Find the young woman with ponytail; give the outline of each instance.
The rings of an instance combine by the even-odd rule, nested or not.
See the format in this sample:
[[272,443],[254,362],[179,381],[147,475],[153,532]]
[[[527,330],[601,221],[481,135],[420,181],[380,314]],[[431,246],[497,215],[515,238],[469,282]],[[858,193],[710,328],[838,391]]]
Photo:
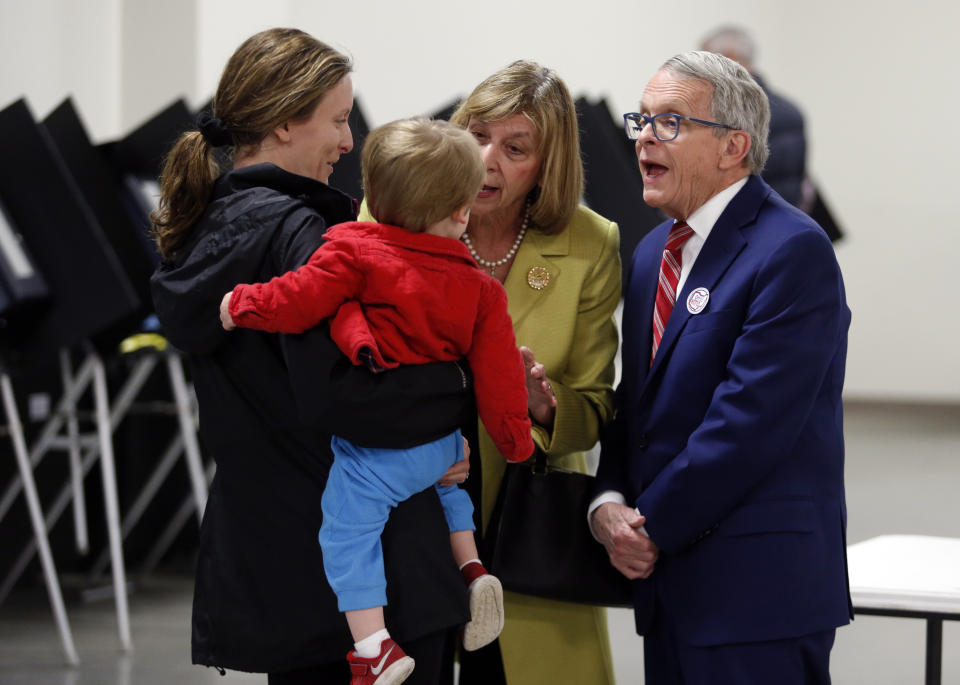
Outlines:
[[[183,134],[170,152],[161,177],[161,202],[152,218],[162,262],[152,280],[156,310],[170,343],[187,354],[199,400],[201,443],[218,463],[201,529],[193,612],[192,653],[195,664],[267,673],[269,685],[304,683],[346,685],[350,677],[344,657],[351,645],[350,633],[325,578],[317,535],[321,521],[320,500],[331,463],[330,432],[370,447],[408,447],[454,431],[461,423],[472,393],[467,372],[457,363],[419,365],[376,374],[351,365],[332,342],[325,324],[299,336],[283,336],[250,330],[225,333],[217,316],[221,296],[239,282],[261,282],[302,265],[320,243],[327,226],[356,218],[356,201],[328,185],[335,163],[354,146],[346,119],[352,106],[351,63],[344,55],[298,29],[271,29],[248,38],[231,57],[221,79],[211,112],[197,119],[198,130]],[[439,682],[443,644],[451,628],[469,620],[465,586],[451,556],[447,526],[434,488],[400,503],[382,534],[388,581],[387,625],[418,665],[408,684]],[[469,466],[460,462],[445,478],[461,480]],[[231,160],[222,170],[217,158]]]

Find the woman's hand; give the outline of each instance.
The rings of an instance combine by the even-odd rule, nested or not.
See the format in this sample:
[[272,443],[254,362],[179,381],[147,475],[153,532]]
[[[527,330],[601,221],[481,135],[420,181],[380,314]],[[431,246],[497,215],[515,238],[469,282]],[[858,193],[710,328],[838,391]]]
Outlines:
[[465,482],[469,476],[470,463],[469,458],[470,451],[468,441],[463,437],[464,454],[463,459],[452,465],[437,483],[442,486],[447,486],[461,484]]
[[533,421],[547,429],[552,429],[557,403],[552,387],[546,375],[545,367],[537,361],[533,353],[529,348],[523,346],[519,348],[523,358],[526,372],[526,379],[528,394],[528,408]]

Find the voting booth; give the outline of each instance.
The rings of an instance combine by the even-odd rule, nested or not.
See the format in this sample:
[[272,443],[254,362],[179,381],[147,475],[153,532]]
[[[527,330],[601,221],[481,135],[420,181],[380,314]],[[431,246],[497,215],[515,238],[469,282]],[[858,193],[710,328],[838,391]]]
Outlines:
[[123,203],[124,188],[119,173],[108,161],[103,152],[93,145],[72,99],[67,98],[43,119],[43,126],[52,140],[68,171],[117,257],[121,267],[139,299],[140,304],[130,325],[135,328],[152,310],[149,279],[158,261],[157,252],[145,221],[147,217],[130,213]]
[[[45,518],[39,509],[32,473],[38,455],[28,453],[13,393],[13,375],[16,370],[82,346],[88,350],[87,374],[94,385],[98,414],[106,414],[106,381],[104,367],[91,342],[93,337],[133,314],[141,304],[106,239],[46,132],[35,121],[25,101],[17,101],[0,112],[0,199],[47,288],[46,297],[19,308],[8,317],[0,339],[0,353],[4,362],[2,381],[6,419],[21,477],[4,494],[4,510],[20,488],[24,490],[49,592],[68,661],[75,664],[77,658],[70,634],[47,540]],[[122,644],[129,648],[129,628],[126,604],[126,582],[119,537],[119,516],[113,453],[106,424],[99,429],[100,459],[112,559],[114,587],[118,600],[118,624]],[[82,478],[82,467],[74,461],[71,470],[75,486]]]
[[[14,560],[0,586],[1,603],[38,553],[68,663],[78,662],[47,534],[72,503],[77,550],[87,553],[84,477],[99,460],[109,544],[92,562],[90,582],[110,566],[121,648],[131,648],[123,542],[181,456],[186,460],[191,486],[187,504],[176,509],[165,534],[150,533],[153,548],[146,563],[155,565],[187,520],[201,518],[212,467],[204,471],[196,435],[196,400],[185,376],[180,355],[155,334],[132,355],[124,350],[152,330],[149,279],[159,258],[149,234],[149,213],[156,198],[156,175],[167,148],[193,118],[182,102],[175,103],[118,142],[97,148],[91,142],[69,98],[37,124],[25,101],[18,101],[0,112],[0,149],[4,163],[0,171],[0,197],[3,219],[0,229],[0,351],[6,424],[13,444],[19,473],[0,498],[0,520],[22,491],[27,501],[34,536]],[[155,367],[166,371],[172,401],[152,405],[176,418],[179,428],[121,519],[113,444],[114,432],[131,410]],[[16,375],[53,359],[59,362],[63,392],[51,416],[28,447],[14,392]],[[53,450],[68,453],[70,478],[45,510],[37,498],[34,469]],[[91,433],[82,434],[78,401],[92,394]],[[120,389],[109,397],[105,360],[110,363]]]

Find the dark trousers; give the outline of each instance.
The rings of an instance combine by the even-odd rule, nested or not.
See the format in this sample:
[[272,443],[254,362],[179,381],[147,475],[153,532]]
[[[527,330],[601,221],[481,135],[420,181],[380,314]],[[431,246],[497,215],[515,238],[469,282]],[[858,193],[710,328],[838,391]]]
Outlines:
[[[452,679],[452,673],[444,678],[445,656],[447,650],[448,636],[452,635],[449,630],[429,635],[414,641],[405,641],[400,645],[406,654],[415,660],[415,668],[412,674],[404,681],[404,685],[447,685]],[[283,673],[268,673],[267,685],[348,685],[352,676],[344,654],[344,659],[335,663]]]
[[460,667],[458,685],[506,685],[504,670],[498,640],[476,651],[468,652],[459,647],[459,631],[455,631],[453,638],[449,641],[446,658],[449,674],[443,682],[452,684],[452,666],[454,659],[458,658]]
[[645,685],[762,685],[830,685],[829,658],[835,636],[835,629],[789,639],[701,647],[684,643],[663,611],[658,611],[652,627],[644,639]]

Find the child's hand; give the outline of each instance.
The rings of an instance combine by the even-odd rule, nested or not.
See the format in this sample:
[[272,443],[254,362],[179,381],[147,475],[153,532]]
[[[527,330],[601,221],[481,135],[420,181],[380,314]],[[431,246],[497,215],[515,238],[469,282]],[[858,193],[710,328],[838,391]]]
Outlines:
[[464,453],[463,459],[453,464],[438,482],[439,485],[444,486],[456,485],[464,483],[469,476],[470,463],[469,459],[470,453],[469,445],[467,440],[463,437]]
[[235,329],[236,326],[229,312],[229,307],[232,295],[232,290],[224,295],[220,305],[220,318],[223,328],[228,331]]

